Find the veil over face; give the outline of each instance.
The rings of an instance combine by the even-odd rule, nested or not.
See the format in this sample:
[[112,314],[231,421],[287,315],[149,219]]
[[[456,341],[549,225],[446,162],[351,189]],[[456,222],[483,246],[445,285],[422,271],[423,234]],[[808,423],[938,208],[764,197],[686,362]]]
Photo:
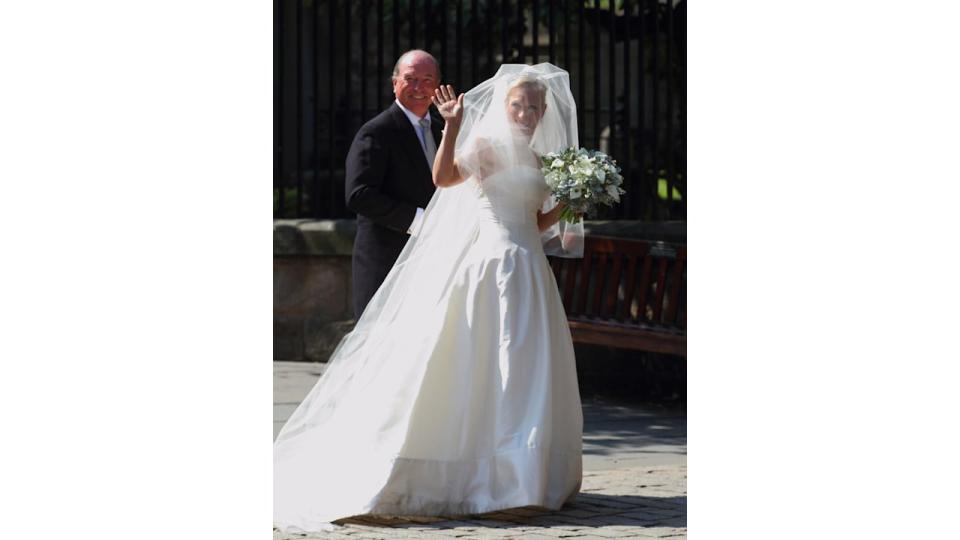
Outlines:
[[[518,64],[503,64],[495,75],[464,94],[464,115],[455,149],[455,158],[462,175],[482,184],[483,178],[506,168],[523,165],[540,168],[539,158],[548,153],[579,146],[576,105],[570,88],[569,73],[549,63],[542,63],[533,66]],[[542,238],[545,251],[548,255],[567,257],[583,257],[583,226],[581,220],[573,224],[561,222],[544,232]],[[543,108],[532,134],[522,129],[511,119],[509,99],[511,91],[517,88],[535,88],[543,93]],[[557,202],[550,198],[544,201],[542,212],[550,211]]]

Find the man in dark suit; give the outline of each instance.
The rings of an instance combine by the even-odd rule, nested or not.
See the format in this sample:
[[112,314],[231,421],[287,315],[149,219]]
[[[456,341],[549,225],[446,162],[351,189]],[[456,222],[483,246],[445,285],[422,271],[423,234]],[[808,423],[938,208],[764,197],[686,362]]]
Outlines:
[[413,50],[403,54],[395,65],[392,80],[396,100],[390,107],[363,125],[352,142],[346,161],[346,205],[358,214],[352,261],[354,317],[358,318],[392,267],[411,234],[417,234],[422,218],[422,214],[435,190],[431,171],[437,145],[441,138],[442,119],[438,114],[430,115],[430,107],[434,93],[440,82],[439,66],[435,58],[425,51]]

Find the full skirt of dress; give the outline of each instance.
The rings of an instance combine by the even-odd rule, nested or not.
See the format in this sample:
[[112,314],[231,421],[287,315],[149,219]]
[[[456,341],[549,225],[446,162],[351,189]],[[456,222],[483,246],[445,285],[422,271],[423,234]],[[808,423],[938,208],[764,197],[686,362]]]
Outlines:
[[390,356],[372,372],[356,365],[337,387],[336,400],[313,395],[324,390],[319,382],[290,418],[275,442],[274,475],[274,525],[286,530],[322,530],[335,520],[361,514],[396,515],[446,515],[473,514],[529,505],[557,509],[579,491],[582,474],[582,414],[571,337],[553,274],[543,253],[536,227],[507,227],[491,221],[478,228],[477,238],[442,288],[442,298],[375,330],[380,333],[377,349],[363,354]]

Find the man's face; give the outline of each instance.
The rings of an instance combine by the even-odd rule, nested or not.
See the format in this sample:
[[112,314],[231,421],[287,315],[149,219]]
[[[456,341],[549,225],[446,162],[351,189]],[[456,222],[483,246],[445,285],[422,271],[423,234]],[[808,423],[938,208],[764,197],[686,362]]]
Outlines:
[[415,114],[422,117],[428,110],[435,91],[439,85],[437,67],[429,57],[421,55],[410,55],[401,63],[398,74],[393,80],[394,93],[397,99],[402,105]]

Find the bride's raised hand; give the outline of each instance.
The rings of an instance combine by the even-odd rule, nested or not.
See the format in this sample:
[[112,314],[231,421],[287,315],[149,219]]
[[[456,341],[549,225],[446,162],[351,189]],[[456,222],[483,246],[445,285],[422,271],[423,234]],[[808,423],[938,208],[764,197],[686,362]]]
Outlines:
[[462,119],[463,111],[463,94],[461,93],[458,97],[451,85],[440,85],[435,91],[435,95],[432,100],[448,127],[453,127],[458,128]]

